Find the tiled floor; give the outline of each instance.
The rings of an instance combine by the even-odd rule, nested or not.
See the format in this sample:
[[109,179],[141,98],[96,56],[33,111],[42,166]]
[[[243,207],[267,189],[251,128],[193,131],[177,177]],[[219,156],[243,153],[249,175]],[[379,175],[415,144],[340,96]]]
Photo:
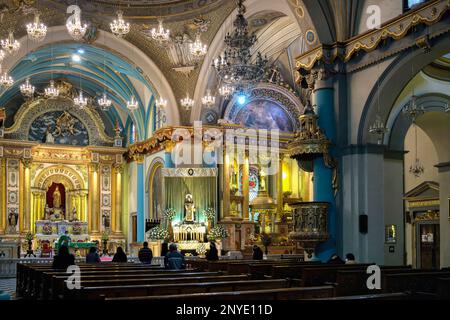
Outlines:
[[9,294],[12,298],[13,299],[15,298],[16,284],[16,278],[10,278],[6,279],[0,279],[0,291],[4,291]]

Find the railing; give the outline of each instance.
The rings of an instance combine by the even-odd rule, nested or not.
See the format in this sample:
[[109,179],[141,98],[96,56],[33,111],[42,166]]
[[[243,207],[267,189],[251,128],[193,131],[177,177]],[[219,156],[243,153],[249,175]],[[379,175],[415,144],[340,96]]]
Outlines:
[[[54,260],[51,258],[32,258],[10,259],[0,258],[0,278],[16,278],[17,263],[28,264],[32,263],[35,264],[51,264]],[[162,267],[164,266],[164,257],[154,257],[152,260],[152,265],[158,265]],[[128,263],[140,263],[138,257],[128,257]],[[86,262],[84,258],[77,258],[76,261],[77,264]]]

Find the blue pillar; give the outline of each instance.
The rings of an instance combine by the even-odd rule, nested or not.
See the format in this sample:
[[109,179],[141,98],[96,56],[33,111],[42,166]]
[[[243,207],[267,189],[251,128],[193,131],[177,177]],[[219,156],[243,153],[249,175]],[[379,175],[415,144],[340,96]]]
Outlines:
[[140,242],[145,241],[145,225],[144,202],[144,195],[145,191],[144,184],[144,164],[140,160],[137,164],[137,189],[136,187],[137,195],[137,241]]
[[171,156],[171,152],[166,152],[164,153],[165,167],[168,168],[175,168],[175,165],[172,160]]
[[[333,253],[337,253],[336,242],[337,233],[336,226],[336,204],[332,185],[333,169],[326,167],[322,156],[314,160],[314,201],[321,202],[330,202],[328,217],[328,231],[330,238],[327,242],[320,244],[316,249],[316,257],[323,261],[327,261]],[[334,117],[333,87],[329,84],[321,88],[316,89],[315,94],[315,102],[317,106],[316,114],[318,115],[318,122],[319,126],[324,132],[329,140],[334,143],[336,140]],[[329,152],[333,156],[333,147]]]

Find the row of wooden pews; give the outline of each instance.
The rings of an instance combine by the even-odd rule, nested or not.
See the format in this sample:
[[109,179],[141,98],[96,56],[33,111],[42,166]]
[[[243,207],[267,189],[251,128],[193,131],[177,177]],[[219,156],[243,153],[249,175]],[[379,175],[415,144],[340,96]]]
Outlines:
[[408,299],[415,297],[430,299],[449,298],[450,271],[414,270],[408,267],[381,266],[382,290],[368,290],[366,283],[369,276],[366,271],[369,264],[343,265],[332,265],[315,262],[305,262],[298,259],[256,261],[250,260],[227,260],[212,262],[202,260],[191,262],[188,269],[176,271],[138,264],[116,264],[112,263],[92,264],[80,264],[81,276],[80,289],[68,289],[67,283],[70,275],[62,270],[54,270],[48,265],[19,265],[17,269],[17,298],[26,299],[121,300],[274,300],[331,299],[339,300],[374,299]]

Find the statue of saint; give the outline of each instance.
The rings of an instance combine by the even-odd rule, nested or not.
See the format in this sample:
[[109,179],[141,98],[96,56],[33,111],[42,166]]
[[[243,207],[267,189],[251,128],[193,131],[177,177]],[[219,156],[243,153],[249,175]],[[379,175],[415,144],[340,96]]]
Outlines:
[[61,194],[59,190],[59,186],[57,186],[57,187],[53,194],[53,208],[55,208],[59,209],[61,206]]
[[51,213],[48,204],[45,205],[44,214],[44,220],[49,220],[50,218]]
[[187,194],[185,197],[184,206],[184,220],[187,221],[193,222],[194,221],[195,211],[196,209],[194,204],[193,199],[191,194]]
[[78,221],[77,212],[75,205],[72,210],[72,218],[71,216],[72,220],[70,221]]
[[51,131],[51,129],[50,124],[47,128],[45,135],[45,142],[47,143],[54,144],[54,137]]

